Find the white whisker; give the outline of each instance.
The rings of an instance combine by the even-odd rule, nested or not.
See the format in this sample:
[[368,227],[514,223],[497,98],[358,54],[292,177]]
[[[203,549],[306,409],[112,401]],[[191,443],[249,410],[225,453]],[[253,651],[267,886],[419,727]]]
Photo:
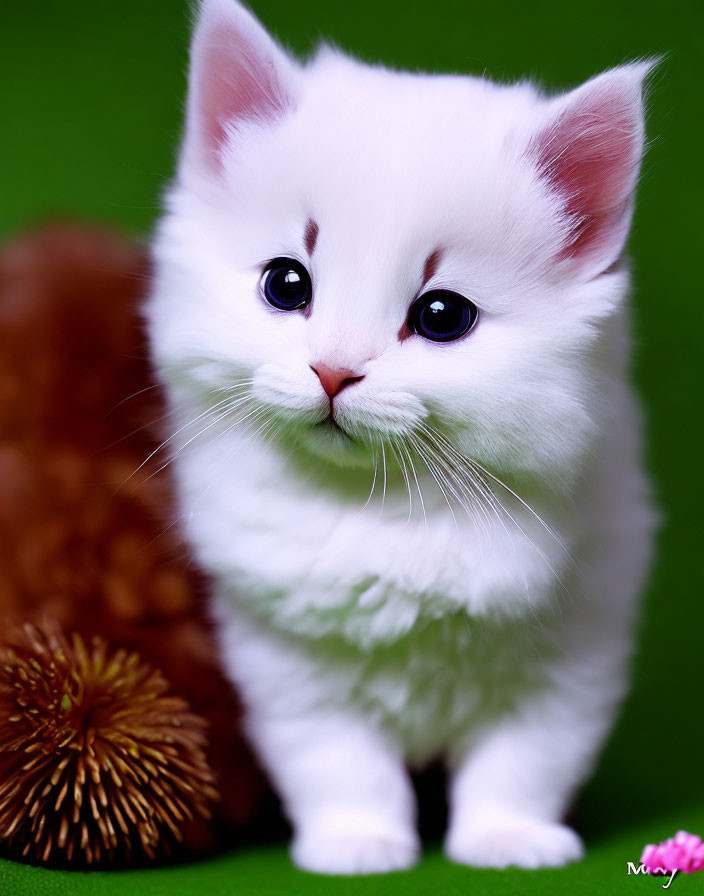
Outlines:
[[150,453],[125,481],[124,486],[135,475],[158,453],[179,434],[203,418],[208,416],[217,411],[232,399],[229,395],[222,399],[214,405],[209,407],[196,417],[191,420],[172,433]]
[[486,476],[508,492],[513,497],[536,519],[571,559],[570,555],[562,541],[553,530],[530,505],[500,479],[475,460],[466,456],[434,428],[421,423],[421,428],[429,438],[434,440],[438,448],[442,448],[454,458],[471,482],[474,489],[480,492],[507,532],[505,525],[501,519],[501,514],[505,515],[520,532],[544,561],[558,582],[562,585],[562,580],[545,553],[530,537],[504,504],[482,478]]
[[475,460],[473,459],[469,462],[483,474],[491,479],[504,489],[529,511],[533,516],[543,527],[551,537],[557,541],[561,548],[567,552],[566,546],[557,534],[527,502],[523,499],[512,489],[498,477],[492,473]]
[[418,494],[424,521],[425,528],[427,526],[427,518],[425,506],[419,481],[413,460],[411,451],[401,438],[399,443],[399,447],[405,454],[408,461]]
[[398,463],[407,490],[409,507],[407,522],[410,522],[412,515],[413,505],[411,487],[404,459],[397,448],[397,447],[394,437],[389,437],[389,445]]
[[382,452],[383,466],[383,486],[382,499],[379,517],[381,518],[384,508],[387,489],[387,467],[385,447],[382,439],[380,443]]
[[375,444],[371,438],[371,433],[369,433],[374,463],[374,468],[372,484],[367,498],[363,506],[359,512],[364,511],[372,499],[376,485],[378,469],[378,456]]
[[464,455],[441,434],[436,430],[432,430],[435,434],[447,448],[461,461],[472,466],[475,470],[488,477],[498,485],[504,489],[531,513],[534,517],[548,533],[551,537],[555,539],[563,550],[567,551],[566,547],[557,534],[527,502],[497,476],[490,471],[477,461]]
[[452,517],[454,525],[459,536],[459,529],[456,517],[450,501],[440,480],[432,468],[432,462],[424,453],[422,444],[410,433],[409,437],[415,445],[416,451],[428,470],[431,476],[436,483],[446,503]]
[[[225,411],[211,421],[194,435],[178,447],[168,459],[168,460],[151,473],[143,482],[147,482],[157,475],[172,463],[175,457],[177,457],[181,452],[198,438],[222,421],[228,416],[229,411]],[[126,482],[135,474],[133,472]],[[139,469],[144,466],[143,462]]]
[[475,495],[471,493],[467,485],[458,474],[457,470],[449,464],[447,459],[432,438],[430,433],[426,433],[430,441],[425,446],[432,457],[435,468],[438,474],[443,480],[446,486],[451,492],[464,512],[471,518],[476,526],[481,525],[476,513],[481,513],[488,526],[490,521],[482,504],[477,504]]

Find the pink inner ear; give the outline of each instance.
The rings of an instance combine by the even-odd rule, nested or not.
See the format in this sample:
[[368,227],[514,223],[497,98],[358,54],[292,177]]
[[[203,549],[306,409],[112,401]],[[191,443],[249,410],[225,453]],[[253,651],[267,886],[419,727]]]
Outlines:
[[536,158],[540,173],[560,195],[570,220],[570,238],[560,257],[580,257],[608,249],[612,242],[622,242],[625,236],[624,223],[639,164],[641,144],[640,108],[634,107],[633,100],[621,90],[604,87],[576,100],[547,128],[540,133],[531,144],[531,154]]
[[224,142],[228,126],[243,121],[274,119],[284,113],[290,105],[290,101],[278,77],[274,60],[267,50],[248,40],[248,36],[231,26],[221,24],[207,36],[198,67],[197,112],[207,150],[216,154]]

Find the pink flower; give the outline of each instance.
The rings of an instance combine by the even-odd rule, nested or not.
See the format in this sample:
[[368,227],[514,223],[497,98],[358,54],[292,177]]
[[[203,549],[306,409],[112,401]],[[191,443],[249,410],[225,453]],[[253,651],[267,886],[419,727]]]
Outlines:
[[648,844],[644,849],[641,858],[641,863],[648,867],[650,874],[659,874],[677,870],[688,873],[704,870],[704,844],[700,837],[680,830],[673,838],[668,839],[657,845]]

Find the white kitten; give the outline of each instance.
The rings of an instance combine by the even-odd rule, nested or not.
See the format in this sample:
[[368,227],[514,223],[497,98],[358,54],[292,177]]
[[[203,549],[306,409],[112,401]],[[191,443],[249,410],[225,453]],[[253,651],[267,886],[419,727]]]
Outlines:
[[327,872],[367,872],[409,867],[419,854],[407,765],[445,756],[450,772],[449,858],[459,862],[497,867],[558,865],[581,856],[581,841],[562,821],[566,807],[594,761],[625,690],[636,597],[647,567],[653,520],[640,458],[638,413],[628,383],[627,272],[622,262],[643,140],[642,83],[651,66],[642,62],[613,69],[565,96],[546,98],[530,85],[500,86],[479,78],[409,74],[365,66],[325,47],[305,66],[288,57],[235,0],[204,0],[193,44],[186,133],[178,173],[155,244],[156,280],[148,311],[154,359],[167,386],[176,423],[170,436],[183,516],[195,553],[215,581],[213,601],[226,666],[246,702],[248,730],[294,824],[293,859],[303,868]]

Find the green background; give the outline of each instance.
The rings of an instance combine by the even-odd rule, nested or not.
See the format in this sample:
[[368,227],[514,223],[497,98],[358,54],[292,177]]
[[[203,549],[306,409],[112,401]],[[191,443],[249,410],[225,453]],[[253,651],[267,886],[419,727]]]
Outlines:
[[[0,863],[0,894],[103,893],[181,894],[270,893],[573,893],[660,892],[660,880],[626,877],[626,861],[637,860],[643,843],[672,835],[679,826],[704,834],[702,673],[703,575],[702,571],[701,398],[704,315],[699,260],[702,243],[702,107],[701,42],[704,35],[704,4],[698,0],[655,3],[618,0],[519,2],[355,0],[254,0],[254,11],[293,50],[305,53],[323,36],[361,57],[402,67],[487,74],[503,80],[528,74],[552,88],[571,86],[608,67],[641,55],[665,54],[649,95],[649,140],[631,241],[634,262],[635,376],[647,406],[650,464],[664,516],[657,561],[645,599],[634,689],[597,773],[582,795],[576,821],[590,848],[587,860],[563,871],[489,872],[452,867],[432,848],[417,871],[385,877],[332,882],[290,870],[283,848],[235,853],[204,864],[142,872],[82,875]],[[0,7],[0,236],[4,238],[51,213],[111,222],[131,233],[147,235],[158,211],[159,198],[173,165],[183,103],[189,11],[183,0],[2,0]],[[675,880],[671,892],[702,891],[704,874]]]

